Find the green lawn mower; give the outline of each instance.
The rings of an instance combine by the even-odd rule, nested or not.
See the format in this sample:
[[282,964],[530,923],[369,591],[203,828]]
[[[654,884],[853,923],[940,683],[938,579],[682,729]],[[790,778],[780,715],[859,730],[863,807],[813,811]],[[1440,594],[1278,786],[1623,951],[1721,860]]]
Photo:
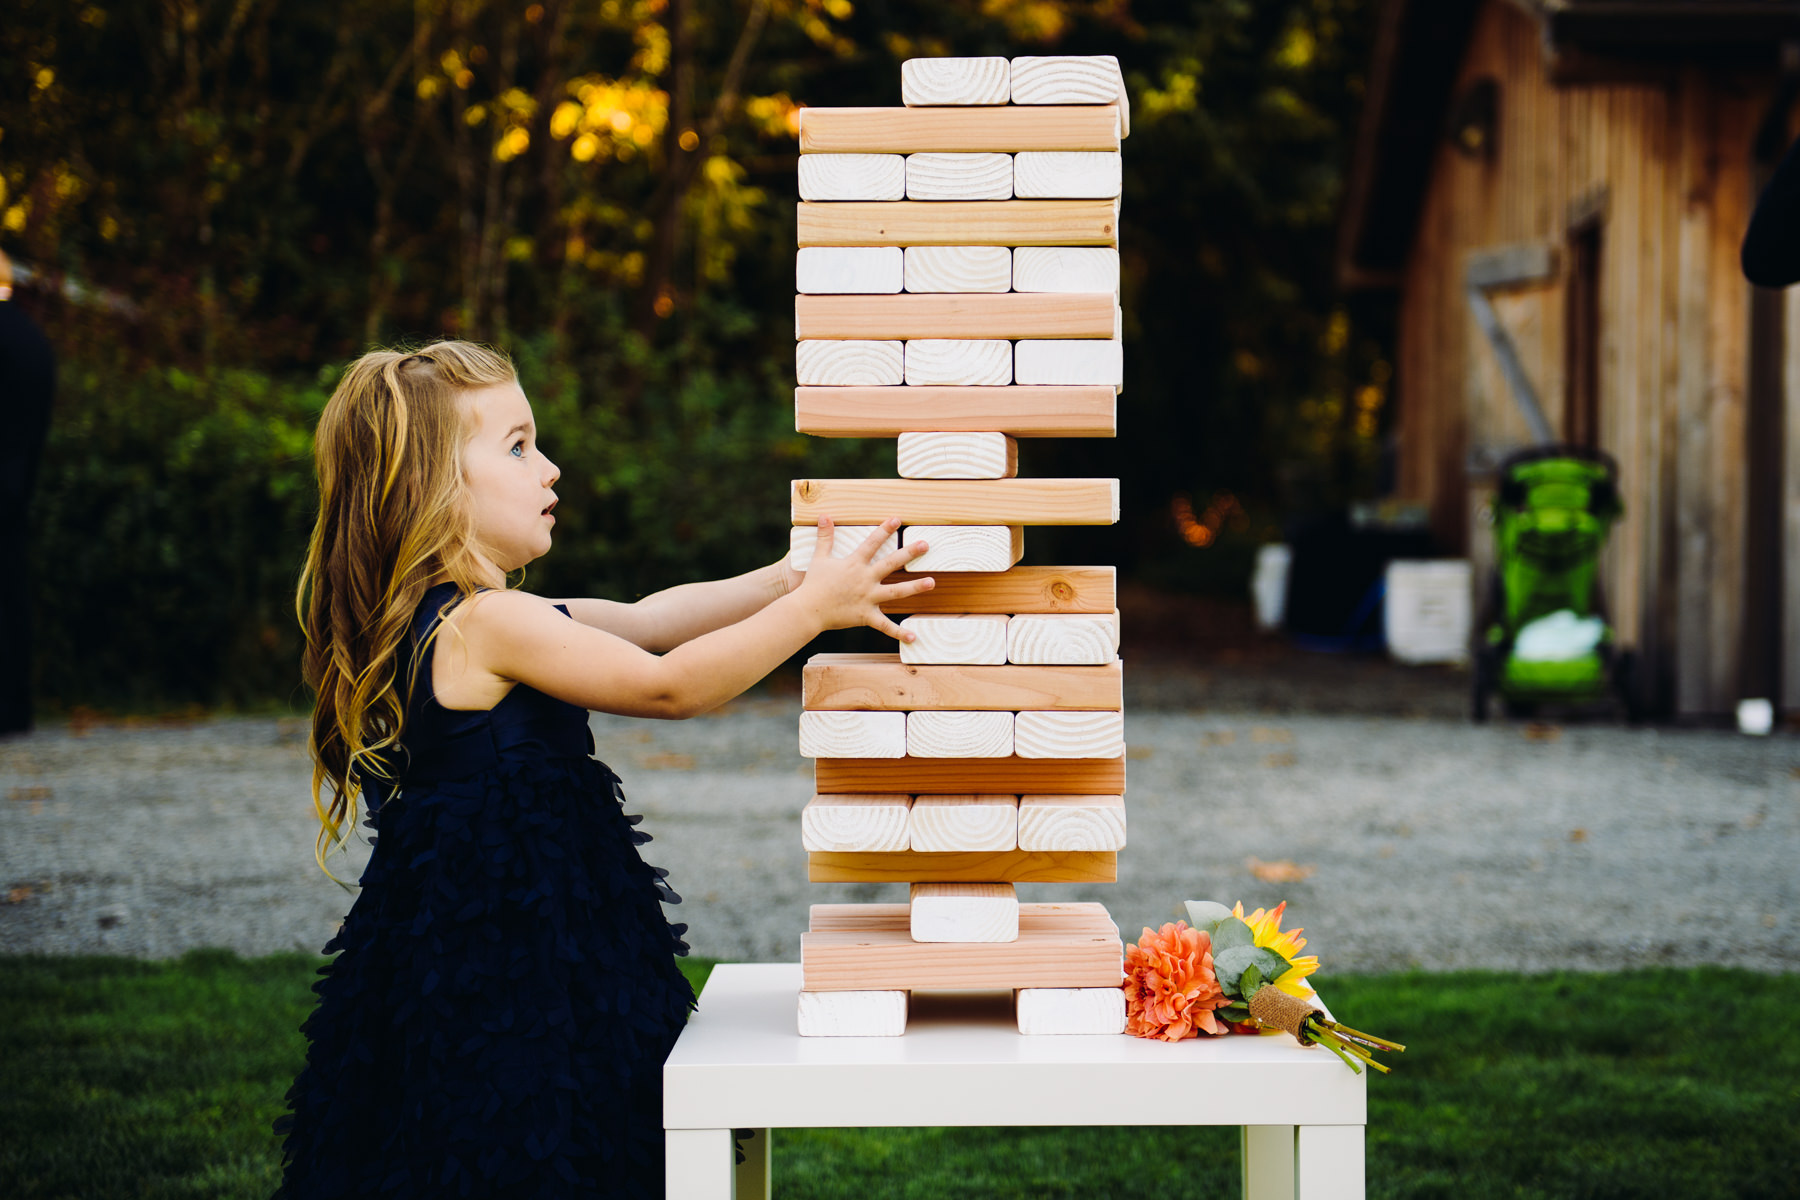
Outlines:
[[1496,558],[1484,613],[1476,627],[1473,654],[1472,717],[1477,722],[1487,719],[1490,697],[1498,695],[1510,716],[1530,716],[1543,704],[1582,705],[1617,696],[1629,719],[1637,719],[1634,653],[1615,647],[1613,631],[1603,612],[1598,575],[1599,557],[1611,528],[1624,512],[1618,496],[1616,464],[1603,452],[1550,444],[1515,453],[1501,465],[1499,490],[1492,503]]

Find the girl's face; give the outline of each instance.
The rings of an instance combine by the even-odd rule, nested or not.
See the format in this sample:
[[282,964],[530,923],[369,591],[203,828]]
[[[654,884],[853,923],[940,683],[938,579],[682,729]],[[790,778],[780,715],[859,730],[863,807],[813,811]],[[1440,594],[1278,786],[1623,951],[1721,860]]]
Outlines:
[[518,569],[550,550],[556,496],[551,489],[561,472],[537,447],[531,407],[517,383],[506,383],[471,391],[466,396],[473,432],[464,447],[461,466],[468,493],[469,510],[477,549],[503,573]]

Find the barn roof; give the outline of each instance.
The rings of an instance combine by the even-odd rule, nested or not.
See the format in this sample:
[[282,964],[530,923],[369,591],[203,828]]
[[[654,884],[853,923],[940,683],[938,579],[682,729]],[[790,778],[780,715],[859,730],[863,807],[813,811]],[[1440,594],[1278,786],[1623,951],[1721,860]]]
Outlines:
[[[1386,0],[1379,9],[1373,59],[1339,229],[1338,275],[1347,288],[1394,286],[1411,244],[1436,146],[1443,134],[1445,115],[1482,0]],[[1800,0],[1509,0],[1537,22],[1543,39],[1547,72],[1561,82],[1645,76],[1645,72],[1686,64],[1773,68],[1780,59],[1782,42],[1800,39]]]

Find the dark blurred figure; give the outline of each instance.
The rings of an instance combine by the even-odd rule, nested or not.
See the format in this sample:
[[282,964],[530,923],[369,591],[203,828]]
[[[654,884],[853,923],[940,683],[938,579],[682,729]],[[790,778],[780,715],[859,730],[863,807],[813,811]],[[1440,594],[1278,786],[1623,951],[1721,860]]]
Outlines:
[[1787,287],[1800,281],[1800,140],[1789,147],[1762,191],[1741,248],[1741,266],[1748,280],[1759,287],[1775,289]]
[[0,251],[0,583],[0,734],[27,731],[32,726],[30,592],[27,564],[27,512],[47,432],[55,385],[55,360],[48,339],[13,299],[13,270],[10,260]]

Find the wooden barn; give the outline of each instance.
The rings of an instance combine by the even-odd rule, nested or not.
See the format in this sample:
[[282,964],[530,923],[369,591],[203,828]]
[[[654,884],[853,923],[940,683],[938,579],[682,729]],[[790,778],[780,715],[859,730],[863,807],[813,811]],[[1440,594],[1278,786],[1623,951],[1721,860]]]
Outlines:
[[1622,644],[1640,652],[1646,702],[1660,712],[1693,717],[1730,713],[1742,697],[1769,697],[1788,713],[1800,712],[1800,295],[1752,288],[1741,273],[1738,251],[1760,187],[1800,126],[1800,4],[1789,0],[1389,0],[1382,13],[1341,231],[1339,273],[1346,288],[1397,291],[1396,401],[1399,497],[1428,503],[1438,539],[1475,560],[1480,580],[1493,553],[1485,512],[1499,458],[1545,437],[1604,449],[1619,463],[1625,512],[1602,563],[1606,601]]

